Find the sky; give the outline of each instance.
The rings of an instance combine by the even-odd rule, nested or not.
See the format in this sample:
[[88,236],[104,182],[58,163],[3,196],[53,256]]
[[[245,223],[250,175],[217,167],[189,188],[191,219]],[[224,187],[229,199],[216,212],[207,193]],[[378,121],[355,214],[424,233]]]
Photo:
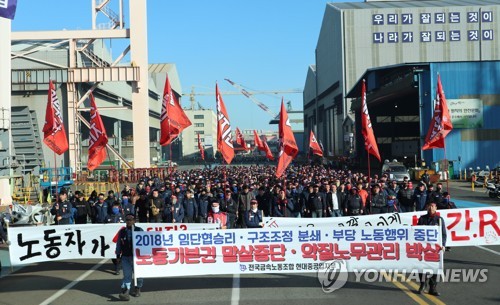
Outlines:
[[[148,0],[148,58],[150,63],[175,63],[184,93],[189,93],[193,85],[195,92],[213,92],[217,81],[221,91],[239,91],[223,79],[228,78],[251,91],[303,90],[309,65],[315,63],[314,54],[327,2],[356,2],[360,1],[290,0],[253,0],[249,1],[233,0]],[[18,0],[16,15],[12,23],[12,31],[57,30],[81,30],[92,29],[91,0],[54,0],[50,1],[30,0]],[[267,124],[272,117],[243,95],[222,95],[233,129],[277,130],[277,125]],[[269,107],[273,112],[278,113],[280,109],[281,95],[255,94],[255,98]],[[302,110],[302,93],[283,94],[285,101],[291,101],[293,109]],[[195,98],[204,108],[215,109],[215,95],[205,96],[200,95]],[[112,48],[115,58],[121,53],[120,42],[112,42]],[[109,7],[118,14],[118,0],[110,0]],[[128,28],[128,1],[125,0],[125,21]],[[183,107],[189,107],[189,96],[182,98]],[[97,22],[106,22],[102,14]]]

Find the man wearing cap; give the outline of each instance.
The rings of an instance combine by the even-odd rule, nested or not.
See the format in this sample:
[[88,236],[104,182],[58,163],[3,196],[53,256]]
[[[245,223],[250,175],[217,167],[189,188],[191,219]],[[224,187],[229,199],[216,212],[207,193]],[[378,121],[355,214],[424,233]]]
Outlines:
[[427,202],[428,196],[425,183],[421,182],[418,186],[414,192],[413,197],[414,204],[417,211],[421,211],[425,210],[425,207]]
[[314,218],[322,218],[326,213],[326,202],[324,194],[321,192],[319,192],[319,186],[320,185],[317,184],[313,185],[313,192],[309,194],[307,205],[308,212],[310,212],[313,219]]
[[380,190],[380,188],[379,184],[375,184],[372,189],[372,195],[370,199],[369,197],[369,204],[371,211],[372,214],[378,214],[385,213],[386,209],[386,205],[387,205],[385,193]]
[[[428,226],[441,226],[442,241],[441,250],[445,249],[447,237],[446,230],[446,226],[443,218],[436,213],[437,209],[436,203],[432,202],[427,205],[427,214],[422,215],[418,220],[417,225]],[[428,280],[430,285],[429,294],[436,296],[438,296],[441,294],[436,290],[437,284],[437,274],[433,274]],[[427,284],[427,274],[420,274],[420,285],[418,293],[421,294],[425,288]]]
[[[118,239],[116,245],[116,255],[118,264],[121,262],[123,270],[123,278],[121,286],[121,292],[119,295],[120,300],[128,301],[130,298],[131,285],[133,276],[133,245],[132,232],[143,231],[142,228],[135,226],[135,218],[133,214],[129,214],[125,216],[126,222],[126,227],[120,229],[118,233]],[[135,287],[133,295],[138,298],[141,294],[141,289],[143,285],[143,278],[137,278],[137,286]]]
[[56,224],[61,225],[63,225],[72,224],[73,218],[72,204],[69,202],[67,198],[67,194],[65,190],[62,190],[59,194],[59,201],[55,202],[51,210],[51,214],[55,216]]
[[139,199],[137,199],[136,204],[136,213],[138,217],[139,222],[142,223],[147,223],[148,221],[148,215],[149,205],[146,190],[143,189],[139,191]]
[[184,223],[194,223],[195,220],[198,214],[198,204],[195,199],[193,191],[191,189],[187,189],[185,197],[183,203],[184,213],[185,211],[184,218]]
[[258,201],[255,199],[251,199],[251,209],[250,209],[245,212],[244,219],[247,228],[261,228],[264,226],[263,219],[263,211],[258,209]]

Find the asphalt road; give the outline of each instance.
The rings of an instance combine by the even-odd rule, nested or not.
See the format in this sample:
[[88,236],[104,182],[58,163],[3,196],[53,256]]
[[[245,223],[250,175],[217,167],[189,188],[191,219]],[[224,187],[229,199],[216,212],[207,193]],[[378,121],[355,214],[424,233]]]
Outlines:
[[[324,293],[316,273],[298,274],[272,274],[235,276],[231,275],[146,279],[141,298],[133,298],[127,303],[136,304],[313,304],[385,304],[500,304],[500,296],[498,285],[500,281],[500,246],[480,247],[472,246],[453,249],[445,254],[445,268],[449,270],[485,272],[486,282],[444,282],[437,286],[442,295],[438,298],[427,294],[417,295],[418,282],[397,276],[391,277],[380,282],[363,277],[358,281],[354,273],[349,274],[348,281],[344,287],[331,293]],[[110,304],[110,302],[123,302],[118,299],[121,276],[113,275],[111,260],[100,261],[86,260],[44,263],[27,266],[10,273],[10,267],[4,266],[0,280],[0,304],[44,304],[66,305],[81,304]],[[469,183],[453,182],[449,185],[452,197],[464,206],[489,204],[498,205],[498,200],[489,199],[482,189],[471,192]],[[8,249],[4,245],[0,249],[0,257],[4,263]]]

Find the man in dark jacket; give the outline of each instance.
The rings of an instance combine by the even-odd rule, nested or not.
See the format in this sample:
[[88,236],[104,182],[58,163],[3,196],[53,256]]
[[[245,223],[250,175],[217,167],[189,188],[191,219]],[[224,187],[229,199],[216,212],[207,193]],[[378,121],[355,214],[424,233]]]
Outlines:
[[356,216],[364,214],[364,209],[361,196],[358,194],[358,190],[356,188],[352,188],[349,195],[348,196],[345,210],[344,211],[347,216]]
[[385,213],[387,209],[386,210],[387,201],[385,193],[380,191],[380,186],[376,183],[372,188],[372,193],[369,206],[370,206],[372,215],[373,214],[378,214]]
[[411,212],[415,211],[415,209],[413,197],[413,190],[409,188],[408,183],[404,182],[402,186],[399,190],[397,196],[400,208],[400,212]]
[[[118,234],[118,240],[116,244],[116,251],[117,263],[122,263],[123,271],[123,278],[121,286],[121,292],[119,295],[119,299],[128,301],[130,299],[129,292],[130,292],[133,274],[133,248],[132,231],[144,231],[140,228],[135,226],[135,218],[133,214],[128,214],[126,217],[126,228],[121,228]],[[139,297],[141,293],[141,289],[143,285],[143,278],[137,278],[137,285],[135,288],[134,296]]]
[[63,225],[72,224],[73,218],[72,204],[69,202],[67,198],[67,194],[65,190],[64,190],[59,193],[59,199],[53,206],[51,210],[51,214],[55,216],[56,224],[61,225]]
[[429,202],[433,202],[436,203],[438,209],[446,209],[447,207],[443,203],[444,195],[443,197],[442,182],[441,184],[440,182],[436,184],[436,188],[435,190],[430,192],[429,198]]
[[268,192],[264,186],[263,186],[259,188],[258,193],[256,196],[257,202],[258,200],[258,205],[262,211],[263,211],[265,216],[268,217],[271,215],[272,201],[272,197],[270,193]]
[[[432,202],[427,205],[427,209],[428,213],[420,217],[418,221],[417,225],[432,226],[441,226],[442,240],[441,250],[445,249],[447,237],[446,230],[446,226],[443,218],[436,213],[437,209],[436,203]],[[429,286],[430,284],[429,294],[438,296],[441,294],[436,290],[437,284],[437,274],[433,274],[429,279]],[[426,286],[427,280],[426,274],[420,274],[420,280],[421,284],[419,288],[418,293],[422,293]]]
[[90,204],[85,200],[84,196],[81,192],[77,190],[74,194],[74,201],[73,205],[76,210],[75,224],[86,224],[87,222],[87,218],[90,218],[92,214]]
[[184,223],[194,223],[198,215],[198,204],[194,198],[194,194],[192,190],[188,189],[186,192],[186,195],[183,202],[183,206],[185,214],[184,215]]
[[206,223],[207,221],[208,212],[209,206],[209,201],[210,197],[207,193],[207,189],[205,188],[204,187],[199,195],[198,200],[198,220],[196,220],[200,223]]
[[428,196],[425,184],[423,182],[419,184],[414,192],[413,199],[415,207],[416,207],[416,211],[421,211],[425,210],[426,204],[427,204]]
[[322,218],[326,213],[326,202],[324,194],[325,193],[319,192],[319,185],[317,184],[313,186],[313,192],[309,194],[307,206],[308,210],[311,214],[312,218]]
[[338,217],[342,216],[342,212],[344,204],[343,200],[344,200],[345,197],[337,191],[337,187],[335,184],[331,184],[328,188],[327,186],[326,200],[329,214],[330,217]]
[[160,197],[159,196],[159,192],[157,188],[152,191],[152,195],[149,201],[149,222],[152,223],[160,223],[162,222],[162,218],[163,212],[165,208],[165,204],[164,200]]
[[227,228],[230,229],[235,228],[238,217],[240,217],[244,214],[239,214],[239,212],[237,204],[234,200],[232,196],[232,193],[230,189],[226,189],[224,197],[221,201],[221,205],[223,213],[224,212],[226,212],[228,219],[228,223]]
[[256,199],[252,199],[251,202],[251,209],[246,211],[244,215],[244,220],[246,224],[247,228],[260,228],[264,226],[263,219],[263,211],[258,209],[258,202]]
[[[238,214],[240,215],[244,215],[245,211],[249,210],[250,208],[250,201],[255,198],[253,192],[249,192],[249,186],[244,184],[243,188],[243,192],[241,192],[238,196],[238,203],[237,201],[238,207]],[[245,222],[241,217],[237,220],[241,228],[245,228],[246,226]]]

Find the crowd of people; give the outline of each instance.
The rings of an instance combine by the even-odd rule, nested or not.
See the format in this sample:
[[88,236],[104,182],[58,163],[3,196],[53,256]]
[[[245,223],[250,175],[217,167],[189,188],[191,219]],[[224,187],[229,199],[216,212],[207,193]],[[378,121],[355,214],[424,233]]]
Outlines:
[[59,195],[59,200],[54,203],[52,211],[58,224],[110,223],[125,222],[125,215],[132,214],[136,217],[139,223],[207,223],[216,222],[225,228],[241,228],[262,226],[262,217],[310,217],[314,218],[417,211],[425,210],[428,203],[435,202],[439,210],[454,207],[447,192],[443,191],[442,184],[438,183],[434,186],[424,179],[415,185],[406,178],[401,182],[389,179],[387,175],[369,177],[361,173],[319,166],[290,166],[285,177],[279,179],[275,177],[273,168],[266,166],[249,166],[217,167],[213,169],[195,169],[184,171],[177,171],[163,181],[155,177],[143,177],[136,186],[126,185],[119,193],[110,190],[107,194],[92,192],[88,198],[78,190],[71,196],[64,190]]
[[[274,168],[267,166],[244,166],[217,167],[213,169],[196,169],[173,172],[171,176],[162,181],[157,177],[144,177],[134,186],[127,185],[117,194],[111,189],[107,194],[92,192],[88,198],[78,190],[71,197],[66,190],[61,191],[51,210],[58,224],[113,223],[127,223],[120,231],[116,250],[115,273],[119,274],[121,265],[124,272],[119,299],[129,301],[130,295],[141,296],[142,279],[138,280],[137,286],[132,290],[131,284],[133,275],[132,252],[132,231],[141,230],[140,223],[217,223],[221,229],[234,228],[258,228],[264,226],[263,217],[308,217],[313,218],[351,216],[400,212],[429,211],[419,219],[419,225],[433,225],[444,226],[444,220],[434,212],[438,209],[455,208],[447,192],[443,192],[442,183],[437,183],[435,187],[429,181],[428,176],[424,174],[415,187],[407,178],[402,181],[390,180],[387,175],[369,177],[362,173],[322,166],[305,165],[289,167],[285,177],[276,178]],[[423,273],[418,293],[422,293],[429,282],[429,294],[439,295],[436,289],[437,283],[436,275],[428,279]],[[446,242],[446,232],[443,228],[443,249]],[[134,226],[137,219],[139,226]]]

